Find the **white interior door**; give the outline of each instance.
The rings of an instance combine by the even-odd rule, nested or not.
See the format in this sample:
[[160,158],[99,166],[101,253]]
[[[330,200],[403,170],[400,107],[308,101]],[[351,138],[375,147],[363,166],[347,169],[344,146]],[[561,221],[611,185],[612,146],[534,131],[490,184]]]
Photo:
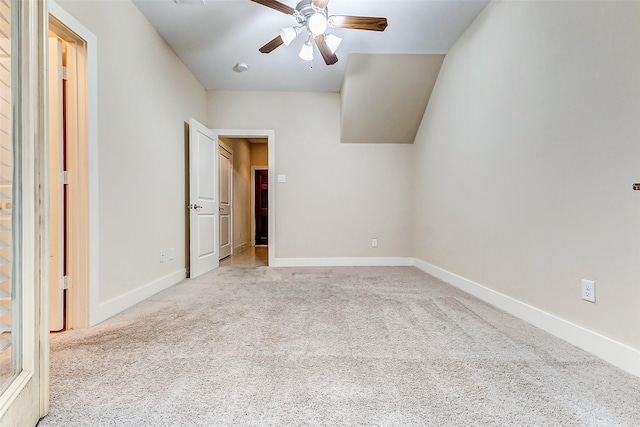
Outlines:
[[219,145],[219,203],[220,225],[220,237],[219,258],[222,259],[232,254],[233,242],[232,217],[233,181],[233,155],[231,150],[227,147]]
[[218,233],[219,227],[218,176],[218,139],[216,134],[194,119],[189,119],[189,190],[190,246],[190,277],[194,278],[219,266]]
[[64,327],[64,200],[63,175],[64,159],[63,84],[62,41],[56,37],[49,37],[49,137],[50,143],[49,148],[50,214],[50,331],[61,331]]

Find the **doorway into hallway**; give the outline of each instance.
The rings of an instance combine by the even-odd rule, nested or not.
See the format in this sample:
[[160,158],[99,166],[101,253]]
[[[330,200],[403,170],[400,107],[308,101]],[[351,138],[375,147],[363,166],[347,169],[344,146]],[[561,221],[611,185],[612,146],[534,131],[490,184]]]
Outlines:
[[[228,229],[230,253],[221,254],[221,266],[230,265],[246,265],[250,266],[269,265],[269,250],[272,243],[269,233],[272,219],[269,214],[271,194],[267,193],[270,166],[269,157],[270,144],[268,136],[260,134],[254,136],[236,135],[225,135],[222,130],[219,137],[220,147],[225,146],[231,153],[229,170],[231,174],[228,180],[230,184],[230,198],[233,202],[230,218],[231,227]],[[255,175],[259,171],[264,181],[259,187],[265,188],[256,190]],[[262,237],[259,241],[255,239],[258,231]],[[259,196],[265,199],[256,204]],[[221,201],[224,192],[221,187],[220,194]],[[260,208],[262,216],[256,215]],[[256,250],[255,246],[263,246]]]
[[268,267],[268,255],[269,247],[261,247],[249,246],[244,249],[220,261],[220,267]]

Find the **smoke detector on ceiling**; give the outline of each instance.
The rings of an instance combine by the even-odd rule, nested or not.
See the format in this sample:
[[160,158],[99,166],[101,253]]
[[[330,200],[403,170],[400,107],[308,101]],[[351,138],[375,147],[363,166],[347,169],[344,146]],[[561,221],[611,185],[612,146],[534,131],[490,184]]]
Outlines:
[[234,67],[234,71],[239,72],[239,73],[247,71],[249,67],[248,66],[246,63],[237,63]]

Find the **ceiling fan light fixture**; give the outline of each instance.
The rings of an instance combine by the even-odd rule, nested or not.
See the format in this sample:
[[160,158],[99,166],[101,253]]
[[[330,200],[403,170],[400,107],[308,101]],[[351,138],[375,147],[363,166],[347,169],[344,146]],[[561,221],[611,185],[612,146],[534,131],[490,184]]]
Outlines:
[[335,53],[342,41],[342,38],[339,37],[332,34],[328,34],[325,36],[325,40],[332,53]]
[[[300,58],[307,61],[313,61],[315,43],[326,65],[333,65],[339,61],[335,53],[343,41],[340,37],[327,33],[328,27],[335,28],[374,31],[384,32],[388,25],[387,18],[381,17],[346,15],[330,15],[327,6],[330,0],[300,0],[295,8],[289,6],[279,0],[250,0],[292,17],[297,21],[297,26],[287,27],[281,29],[277,36],[258,49],[262,53],[270,53],[281,45],[290,45],[303,30],[307,33],[308,39],[302,47],[299,53]],[[177,1],[190,1],[188,0],[173,0]]]
[[287,46],[297,37],[298,33],[298,29],[293,27],[285,27],[287,28],[282,28],[280,32],[280,36],[282,39],[284,44]]
[[299,53],[299,57],[304,60],[307,61],[312,61],[313,59],[313,47],[310,41],[308,40],[309,41],[305,42],[301,49]]
[[326,31],[327,25],[327,19],[324,13],[320,12],[316,12],[308,18],[307,22],[307,26],[310,32],[315,36],[322,34]]

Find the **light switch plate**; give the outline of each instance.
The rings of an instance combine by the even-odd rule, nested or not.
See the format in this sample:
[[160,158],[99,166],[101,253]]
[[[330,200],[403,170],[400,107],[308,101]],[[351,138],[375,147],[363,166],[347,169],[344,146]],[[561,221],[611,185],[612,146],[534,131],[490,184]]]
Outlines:
[[277,182],[280,183],[285,183],[286,181],[286,175],[282,174],[278,174],[277,177]]

